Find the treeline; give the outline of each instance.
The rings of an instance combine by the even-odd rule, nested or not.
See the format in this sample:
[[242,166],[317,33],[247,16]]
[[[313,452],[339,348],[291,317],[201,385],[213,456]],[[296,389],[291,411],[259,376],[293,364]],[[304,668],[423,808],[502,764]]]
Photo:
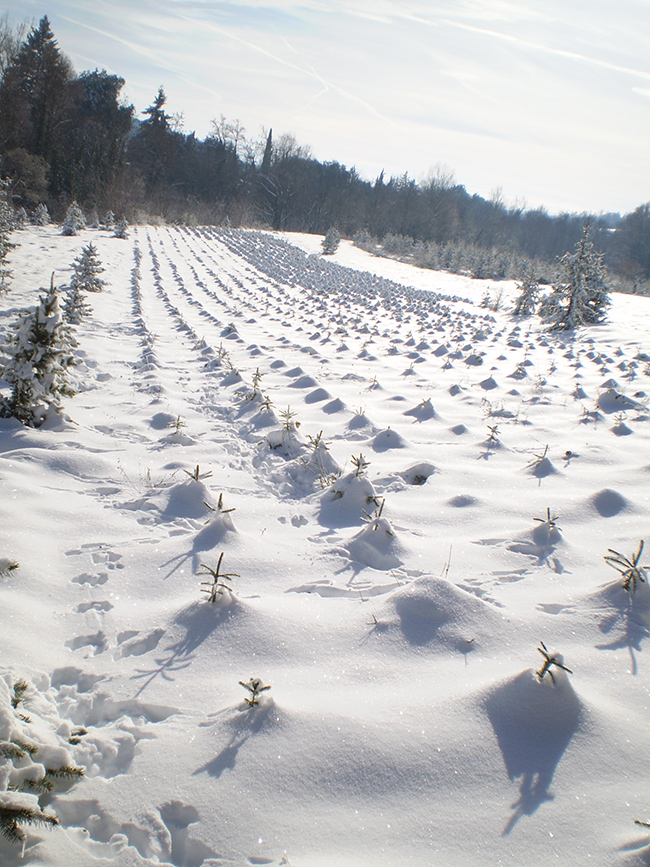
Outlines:
[[604,254],[609,270],[641,291],[650,279],[650,203],[626,215],[549,214],[543,209],[508,207],[497,194],[489,200],[469,192],[448,174],[440,173],[419,183],[405,175],[368,181],[338,162],[319,162],[289,134],[274,138],[272,130],[257,140],[248,139],[240,123],[214,119],[211,132],[204,140],[184,131],[181,117],[168,114],[163,87],[140,115],[120,97],[125,80],[100,69],[77,74],[58,46],[46,16],[34,28],[11,29],[6,18],[0,24],[0,173],[7,179],[14,207],[33,213],[39,203],[45,203],[55,219],[61,219],[73,199],[87,210],[110,211],[133,222],[158,218],[170,222],[243,225],[323,234],[333,225],[347,238],[364,231],[384,248],[413,245],[419,260],[424,249],[431,264],[460,256],[459,248],[485,252],[486,261],[517,262],[523,259],[551,262],[577,244],[588,218],[593,242]]

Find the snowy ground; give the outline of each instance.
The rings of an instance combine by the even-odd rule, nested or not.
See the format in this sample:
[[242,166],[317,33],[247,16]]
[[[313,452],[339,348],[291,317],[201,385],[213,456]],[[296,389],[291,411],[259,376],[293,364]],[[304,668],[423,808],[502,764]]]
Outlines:
[[[344,242],[334,258],[317,256],[321,239],[214,230],[139,227],[124,241],[94,230],[66,239],[52,226],[17,233],[12,290],[0,303],[0,339],[51,278],[65,285],[73,258],[92,240],[106,268],[107,289],[89,298],[95,313],[78,328],[78,394],[64,404],[69,420],[37,430],[0,420],[0,555],[21,564],[1,580],[0,741],[40,745],[38,754],[0,761],[0,804],[6,787],[39,777],[51,763],[84,767],[84,779],[58,782],[39,802],[58,814],[60,828],[28,829],[26,850],[0,839],[1,865],[291,865],[295,867],[421,867],[425,865],[649,865],[650,830],[633,822],[650,820],[647,645],[650,590],[645,584],[629,595],[603,558],[610,547],[631,558],[648,532],[650,485],[650,299],[616,295],[606,324],[574,335],[547,335],[536,320],[514,321],[507,312],[514,286],[504,283],[503,308],[494,313],[479,306],[490,284],[373,258]],[[237,573],[214,605],[201,590],[223,551],[221,573]],[[573,672],[538,681],[541,640]],[[253,676],[272,687],[248,710],[240,684]],[[12,708],[13,686],[23,678],[30,685],[22,702]],[[359,455],[369,466],[355,475]]]

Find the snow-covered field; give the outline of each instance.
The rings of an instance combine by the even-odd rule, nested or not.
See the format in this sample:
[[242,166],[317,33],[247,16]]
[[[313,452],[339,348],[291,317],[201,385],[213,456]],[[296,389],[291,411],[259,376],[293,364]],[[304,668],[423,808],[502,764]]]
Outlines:
[[[0,803],[29,797],[4,790],[39,778],[49,766],[83,766],[83,779],[57,781],[39,803],[59,817],[58,829],[27,828],[26,849],[0,839],[0,864],[91,865],[291,865],[295,867],[449,867],[476,865],[648,865],[650,856],[650,818],[647,647],[650,587],[639,582],[633,595],[603,558],[611,547],[630,559],[650,533],[650,299],[615,295],[606,325],[572,334],[546,334],[536,319],[514,321],[507,311],[515,289],[376,259],[344,242],[334,257],[319,257],[320,238],[185,228],[134,228],[126,241],[91,229],[71,238],[48,226],[16,233],[11,292],[0,303],[0,340],[51,279],[65,286],[73,258],[92,240],[105,266],[106,291],[89,297],[95,313],[74,330],[78,341],[77,395],[65,401],[66,420],[34,430],[0,419],[0,556],[20,562],[0,583],[0,741],[39,746],[39,753],[0,760]],[[486,288],[504,288],[503,307],[494,313],[479,306]],[[553,666],[540,683],[540,642],[573,673]],[[249,709],[240,681],[271,685]],[[218,565],[224,588],[207,595]],[[30,685],[19,703],[13,686],[22,679]]]

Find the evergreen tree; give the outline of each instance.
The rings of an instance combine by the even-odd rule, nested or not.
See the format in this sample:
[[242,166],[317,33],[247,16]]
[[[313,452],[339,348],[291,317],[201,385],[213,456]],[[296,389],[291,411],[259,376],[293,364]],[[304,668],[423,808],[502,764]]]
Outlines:
[[90,292],[101,292],[106,283],[98,276],[105,270],[98,256],[97,250],[92,243],[82,249],[81,253],[75,260],[72,265],[74,272],[70,282],[70,288],[81,293]]
[[590,236],[590,228],[587,222],[573,253],[567,253],[558,259],[560,277],[551,294],[545,301],[540,312],[544,318],[550,322],[552,330],[569,330],[582,326],[602,322],[606,314],[606,309],[610,302],[602,254],[595,251]]
[[53,277],[48,293],[41,297],[38,305],[20,318],[14,334],[3,349],[9,359],[0,371],[0,375],[12,388],[10,396],[0,398],[0,417],[11,417],[19,419],[25,425],[37,427],[44,422],[49,412],[59,412],[61,408],[61,396],[71,396],[74,392],[68,383],[68,371],[74,362],[72,351],[76,344],[70,333],[69,326],[64,323],[59,307],[59,298]]
[[325,255],[333,255],[337,250],[339,246],[341,238],[340,234],[335,227],[331,227],[326,234],[322,242],[322,253]]
[[115,227],[113,237],[121,239],[125,239],[128,238],[128,224],[127,220],[123,218]]
[[73,201],[67,210],[65,220],[62,227],[62,234],[65,235],[72,236],[77,234],[79,230],[85,228],[86,222],[83,212],[77,202]]
[[0,180],[0,296],[8,291],[12,271],[8,268],[7,257],[10,251],[15,245],[9,241],[9,236],[13,226],[13,211],[8,199],[8,191],[6,182]]
[[51,219],[46,205],[42,203],[39,203],[34,213],[33,217],[33,221],[34,225],[41,226],[45,226],[51,224]]
[[513,309],[513,314],[517,316],[529,316],[535,313],[539,302],[540,285],[535,273],[534,267],[530,263],[529,267],[524,267],[520,281],[516,285],[520,293],[515,301],[515,305]]

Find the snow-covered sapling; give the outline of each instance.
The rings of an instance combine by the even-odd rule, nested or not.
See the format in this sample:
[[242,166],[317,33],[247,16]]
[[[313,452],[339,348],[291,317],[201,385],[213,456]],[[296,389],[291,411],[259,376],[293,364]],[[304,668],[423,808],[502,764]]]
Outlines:
[[86,221],[83,212],[77,202],[73,201],[67,210],[65,219],[62,228],[62,235],[71,236],[77,235],[78,231],[86,227]]
[[225,552],[221,552],[216,569],[213,569],[205,564],[200,564],[205,571],[197,573],[199,575],[208,575],[211,579],[202,583],[202,592],[208,593],[208,602],[212,603],[216,603],[223,594],[224,589],[232,594],[232,589],[229,583],[234,577],[239,577],[238,573],[221,573],[221,566]]
[[364,477],[368,466],[370,462],[365,460],[361,453],[358,457],[352,456],[351,459],[353,465],[355,469],[355,477],[360,478]]
[[201,481],[209,478],[213,476],[212,471],[208,471],[204,473],[200,473],[200,466],[198,463],[193,471],[183,470],[192,480],[197,481]]
[[559,519],[559,515],[552,515],[550,507],[547,507],[546,514],[545,518],[536,517],[532,519],[543,524],[548,524],[550,529],[556,529],[561,532],[561,528],[557,527],[557,523],[556,523]]
[[283,425],[283,428],[288,432],[300,425],[293,420],[297,417],[297,413],[291,411],[290,406],[288,406],[286,410],[281,411],[279,415]]
[[379,521],[382,515],[385,502],[385,498],[383,498],[378,503],[376,498],[372,499],[376,503],[376,508],[372,514],[368,513],[366,510],[362,509],[363,517],[361,518],[362,522],[370,526],[372,531],[376,531],[379,525]]
[[51,219],[47,207],[44,203],[39,203],[34,212],[32,219],[33,224],[37,226],[45,226],[51,224]]
[[21,679],[16,682],[13,687],[13,696],[11,700],[12,706],[15,710],[24,699],[25,695],[29,688],[29,684],[24,680]]
[[607,308],[610,303],[610,290],[606,283],[607,278],[602,254],[595,251],[593,243],[590,239],[590,226],[585,224],[582,237],[577,243],[573,253],[568,252],[558,259],[560,278],[553,287],[553,292],[544,300],[540,313],[549,322],[552,330],[569,330],[583,326],[603,322]]
[[640,561],[644,548],[644,541],[640,540],[636,554],[630,559],[623,555],[612,549],[608,548],[609,555],[603,556],[606,562],[622,575],[623,579],[623,589],[628,592],[632,593],[636,592],[637,584],[647,583],[647,579],[646,569],[650,567],[640,565]]
[[68,383],[68,370],[74,363],[73,349],[76,344],[70,333],[70,328],[63,320],[59,307],[59,295],[52,276],[50,289],[46,296],[41,296],[39,304],[20,318],[15,333],[4,348],[8,359],[0,374],[12,387],[11,396],[0,398],[0,417],[17,418],[25,424],[37,427],[44,421],[48,410],[60,411],[60,396],[70,396],[75,393]]
[[128,230],[128,223],[126,219],[122,219],[117,224],[113,233],[113,237],[120,239],[127,239],[129,235]]
[[489,434],[486,442],[489,444],[495,444],[495,445],[499,443],[498,437],[499,429],[498,425],[494,425],[492,426],[488,425],[488,430]]
[[537,648],[538,652],[543,656],[544,662],[541,669],[534,672],[541,683],[547,673],[555,686],[555,677],[552,668],[555,667],[570,674],[574,673],[562,663],[562,657],[558,654],[551,655],[543,641],[540,641],[540,647]]
[[98,276],[105,271],[99,258],[97,248],[91,243],[82,249],[81,253],[72,264],[74,272],[70,282],[71,289],[75,289],[81,292],[88,292],[95,293],[100,292],[107,283]]
[[7,558],[2,557],[0,560],[0,577],[6,577],[12,572],[19,568],[19,564],[17,561]]
[[259,705],[259,697],[261,693],[270,689],[270,685],[264,685],[262,679],[251,677],[247,683],[239,681],[240,685],[246,689],[250,695],[245,697],[244,701],[246,702],[249,708]]
[[340,234],[335,227],[330,227],[321,244],[323,255],[333,255],[337,250],[339,246],[341,238]]

